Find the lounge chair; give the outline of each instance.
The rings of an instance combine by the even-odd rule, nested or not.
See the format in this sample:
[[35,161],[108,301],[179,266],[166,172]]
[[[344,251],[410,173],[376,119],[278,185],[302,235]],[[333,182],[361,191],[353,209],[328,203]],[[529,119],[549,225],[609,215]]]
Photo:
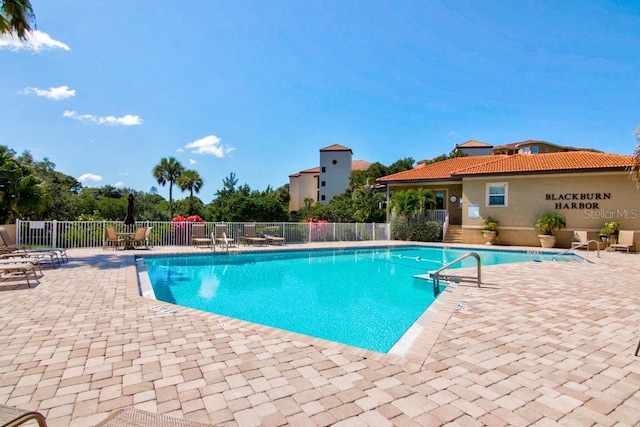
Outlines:
[[587,231],[578,230],[580,231],[574,231],[574,240],[571,244],[571,248],[585,248],[588,250],[593,246],[600,250],[606,249],[606,242],[597,241],[593,238],[591,242],[589,242],[588,235]]
[[280,245],[284,244],[285,240],[283,237],[276,236],[271,234],[264,233],[264,237],[266,238],[267,244]]
[[244,234],[243,239],[245,242],[245,244],[259,244],[261,245],[266,243],[267,239],[263,237],[258,237],[256,233],[256,228],[255,224],[248,224],[244,226]]
[[205,226],[205,224],[197,223],[192,225],[192,244],[196,247],[203,246],[212,247],[212,239],[209,237],[207,237]]
[[629,251],[635,252],[634,239],[634,231],[626,230],[621,230],[618,235],[618,239],[617,243],[609,245],[609,249],[615,251],[620,250],[624,250],[628,253]]
[[121,246],[125,247],[126,243],[126,239],[118,235],[114,227],[106,227],[105,230],[106,236],[103,245],[103,249],[110,245],[116,250]]
[[133,408],[128,408],[115,411],[103,421],[96,425],[96,427],[123,427],[128,426],[133,427],[137,426],[170,427],[206,427],[210,425],[196,422],[153,413]]
[[21,425],[33,420],[37,422],[39,427],[47,427],[45,416],[38,412],[25,410],[0,404],[0,425],[4,427],[13,427]]
[[215,243],[226,247],[235,246],[234,240],[231,236],[227,236],[227,225],[223,224],[215,224]]
[[39,264],[25,257],[26,258],[10,259],[0,259],[0,275],[4,278],[14,277],[19,276],[24,277],[29,287],[32,287],[29,278],[31,274],[37,283],[39,282],[36,270],[40,269]]
[[46,256],[50,257],[52,266],[59,265],[64,261],[68,260],[65,249],[31,249],[17,244],[11,237],[5,228],[0,227],[0,238],[3,242],[4,246],[0,248],[0,253],[26,253],[38,257],[43,258]]

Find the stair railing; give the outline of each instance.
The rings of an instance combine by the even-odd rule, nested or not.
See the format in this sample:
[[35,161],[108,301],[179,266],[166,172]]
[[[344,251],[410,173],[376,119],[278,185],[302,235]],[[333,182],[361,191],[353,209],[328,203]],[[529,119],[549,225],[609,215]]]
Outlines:
[[445,219],[443,224],[442,239],[443,243],[445,241],[448,228],[449,224],[449,214],[450,213],[446,212]]
[[568,253],[572,252],[576,249],[583,247],[587,247],[588,250],[590,243],[596,243],[597,258],[600,258],[600,251],[599,246],[601,242],[592,239],[575,246],[573,246],[570,248],[553,256],[552,259],[553,260],[557,257],[568,254]]

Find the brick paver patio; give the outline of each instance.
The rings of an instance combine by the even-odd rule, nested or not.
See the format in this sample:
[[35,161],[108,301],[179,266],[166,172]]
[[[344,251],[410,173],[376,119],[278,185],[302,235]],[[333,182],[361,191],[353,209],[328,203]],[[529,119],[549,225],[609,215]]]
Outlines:
[[[429,425],[494,426],[516,425],[629,426],[640,424],[640,358],[633,355],[640,338],[640,254],[580,252],[594,263],[532,262],[483,268],[484,286],[462,285],[453,287],[414,345],[402,356],[382,355],[139,297],[134,255],[147,251],[69,250],[70,262],[57,269],[46,269],[37,287],[30,288],[12,281],[0,281],[0,403],[44,412],[50,426],[93,426],[116,409],[130,407],[215,425],[264,426],[294,425],[393,426]],[[154,248],[151,253],[186,249]]]

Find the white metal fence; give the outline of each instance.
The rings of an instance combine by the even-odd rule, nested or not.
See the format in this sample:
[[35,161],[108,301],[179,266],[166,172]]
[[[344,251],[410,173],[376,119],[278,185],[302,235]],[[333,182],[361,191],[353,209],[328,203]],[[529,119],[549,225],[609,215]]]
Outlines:
[[[16,221],[16,240],[18,244],[36,247],[69,248],[81,248],[100,247],[104,245],[106,227],[114,226],[117,232],[133,231],[135,227],[152,227],[150,242],[152,246],[187,246],[192,244],[192,229],[194,222],[171,222],[139,221],[131,229],[120,221],[57,221]],[[256,232],[259,236],[265,233],[284,238],[286,243],[383,240],[390,240],[390,229],[388,224],[372,223],[301,223],[279,222],[238,222],[222,223],[206,222],[205,227],[207,235],[214,232],[216,223],[227,225],[227,237],[232,238],[236,244],[241,243],[245,232],[245,225],[254,223]]]

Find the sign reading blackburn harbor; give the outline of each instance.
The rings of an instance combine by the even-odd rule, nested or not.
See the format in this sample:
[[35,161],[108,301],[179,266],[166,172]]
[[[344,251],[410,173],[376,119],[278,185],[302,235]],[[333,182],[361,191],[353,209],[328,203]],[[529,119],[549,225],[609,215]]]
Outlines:
[[598,200],[611,200],[611,193],[547,193],[544,198],[549,201],[557,201],[555,204],[555,209],[600,209]]

